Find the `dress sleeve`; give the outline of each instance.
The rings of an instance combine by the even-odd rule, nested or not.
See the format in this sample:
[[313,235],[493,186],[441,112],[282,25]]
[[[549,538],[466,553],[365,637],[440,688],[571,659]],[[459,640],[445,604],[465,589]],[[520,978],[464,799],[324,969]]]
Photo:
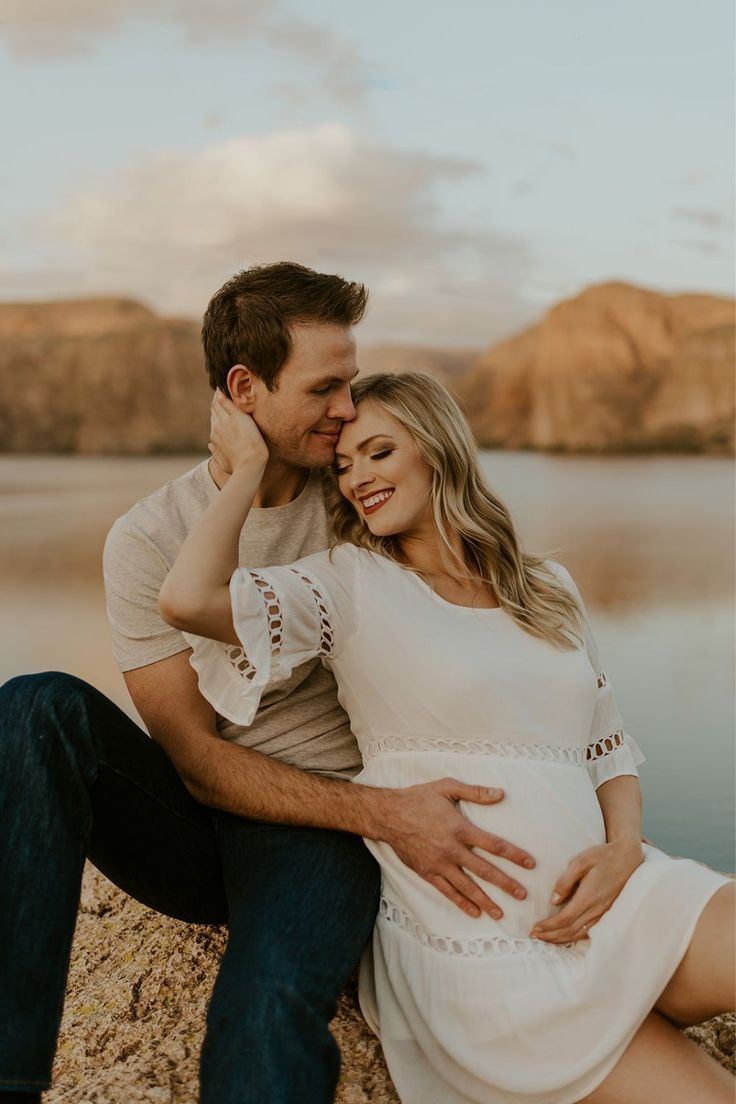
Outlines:
[[567,570],[559,565],[554,565],[559,579],[572,594],[582,612],[585,649],[597,682],[597,698],[591,723],[590,736],[586,751],[586,763],[589,774],[596,789],[605,782],[622,775],[638,776],[637,767],[646,760],[635,740],[625,730],[608,677],[603,667],[584,603],[577,587]]
[[320,552],[285,566],[238,569],[231,578],[230,589],[234,628],[241,647],[185,634],[193,650],[190,662],[197,673],[200,691],[219,713],[235,724],[248,726],[253,723],[264,691],[287,681],[296,667],[316,658],[330,662],[357,627],[356,579],[357,559],[351,552],[338,548],[332,552]]

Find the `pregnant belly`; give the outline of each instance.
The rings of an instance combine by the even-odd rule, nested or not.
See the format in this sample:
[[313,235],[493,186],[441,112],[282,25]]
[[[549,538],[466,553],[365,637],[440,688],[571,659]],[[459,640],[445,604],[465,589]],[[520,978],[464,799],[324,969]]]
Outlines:
[[526,939],[533,924],[556,910],[549,904],[554,885],[572,857],[587,848],[605,842],[605,827],[596,794],[586,768],[567,764],[491,756],[417,752],[382,754],[372,759],[354,781],[373,786],[401,788],[449,776],[472,784],[503,788],[505,797],[499,802],[488,806],[459,802],[460,811],[477,826],[526,850],[537,862],[532,871],[496,856],[483,856],[523,885],[528,895],[521,902],[495,886],[475,878],[505,914],[498,922],[487,916],[471,919],[400,861],[391,847],[385,843],[366,841],[381,865],[385,895],[434,934],[470,938],[497,936]]

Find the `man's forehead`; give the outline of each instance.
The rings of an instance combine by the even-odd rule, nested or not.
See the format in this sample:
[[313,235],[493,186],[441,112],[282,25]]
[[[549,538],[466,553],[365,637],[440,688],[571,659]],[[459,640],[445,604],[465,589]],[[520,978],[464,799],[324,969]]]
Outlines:
[[288,326],[293,348],[297,348],[301,346],[320,347],[337,351],[341,350],[355,349],[356,343],[355,334],[352,327],[330,322],[296,322]]

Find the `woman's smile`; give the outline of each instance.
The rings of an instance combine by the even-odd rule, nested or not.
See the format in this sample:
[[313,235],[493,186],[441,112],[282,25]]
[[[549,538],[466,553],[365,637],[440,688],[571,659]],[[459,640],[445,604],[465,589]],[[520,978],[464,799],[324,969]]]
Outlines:
[[395,488],[389,488],[376,492],[371,492],[367,495],[358,498],[364,514],[370,514],[375,512],[387,503],[394,493]]

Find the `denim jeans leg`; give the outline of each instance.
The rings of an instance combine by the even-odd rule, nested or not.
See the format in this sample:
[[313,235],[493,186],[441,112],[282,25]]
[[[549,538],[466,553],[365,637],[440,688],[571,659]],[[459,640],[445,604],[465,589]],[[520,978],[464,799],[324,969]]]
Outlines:
[[166,756],[124,713],[91,686],[71,676],[54,672],[12,679],[0,689],[0,888],[0,1090],[30,1090],[48,1088],[61,1015],[85,855],[130,893],[152,907],[183,919],[222,923],[226,918],[226,902],[211,814],[192,799]]
[[370,935],[377,908],[380,882],[378,867],[360,838],[343,833],[300,827],[257,824],[219,813],[216,822],[230,911],[230,937],[211,1000],[201,1064],[201,1104],[330,1104],[334,1098],[340,1067],[340,1054],[329,1029],[340,991],[349,978]]

